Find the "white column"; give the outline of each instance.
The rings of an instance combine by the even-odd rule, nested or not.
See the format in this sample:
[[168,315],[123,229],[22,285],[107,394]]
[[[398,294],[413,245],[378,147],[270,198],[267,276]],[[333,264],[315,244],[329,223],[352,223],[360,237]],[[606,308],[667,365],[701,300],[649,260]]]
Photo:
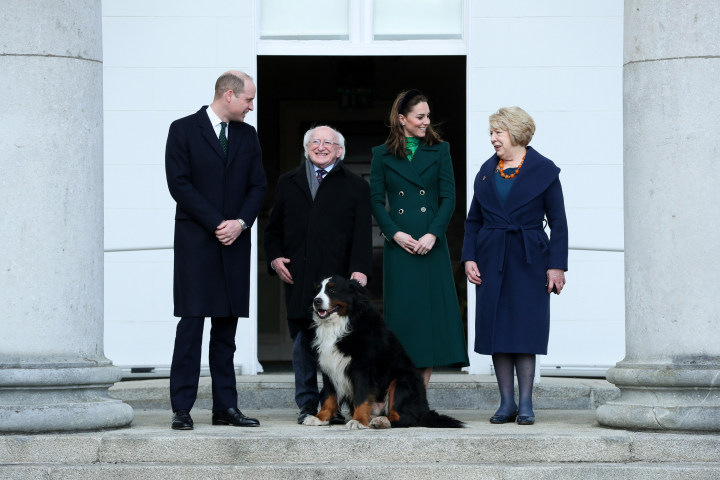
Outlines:
[[720,16],[716,3],[699,0],[625,0],[624,36],[624,171],[626,327],[626,357],[608,372],[608,380],[621,388],[622,397],[599,408],[596,417],[601,424],[615,427],[678,430],[720,430],[720,297],[717,293],[720,286],[720,137],[720,39],[717,32]]
[[107,390],[122,374],[103,354],[103,154],[101,0],[2,0],[3,25],[0,29],[0,246],[0,431],[76,430],[126,426],[133,420],[132,408],[108,397]]

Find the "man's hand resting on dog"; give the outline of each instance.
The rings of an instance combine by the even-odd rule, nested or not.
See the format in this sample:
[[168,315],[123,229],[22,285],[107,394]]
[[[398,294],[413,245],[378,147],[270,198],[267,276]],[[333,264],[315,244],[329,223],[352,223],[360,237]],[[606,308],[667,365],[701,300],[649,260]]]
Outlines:
[[273,268],[279,276],[283,282],[290,284],[295,284],[290,273],[284,264],[290,263],[290,259],[282,257],[279,257],[272,261],[271,264]]
[[355,280],[359,282],[362,287],[366,286],[367,282],[367,276],[360,272],[353,272],[350,278],[351,280]]

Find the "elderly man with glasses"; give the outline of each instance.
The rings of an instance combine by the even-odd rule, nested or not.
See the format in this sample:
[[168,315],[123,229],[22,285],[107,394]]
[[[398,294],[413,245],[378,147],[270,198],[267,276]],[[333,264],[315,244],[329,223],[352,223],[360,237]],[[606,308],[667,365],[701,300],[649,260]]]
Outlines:
[[[307,130],[303,140],[305,158],[300,166],[281,176],[278,182],[273,210],[264,234],[264,246],[269,274],[279,276],[284,283],[287,314],[293,345],[293,364],[296,386],[295,400],[300,409],[297,423],[302,423],[306,416],[316,414],[320,398],[317,381],[317,360],[311,345],[313,338],[311,307],[316,282],[333,274],[345,275],[365,286],[372,271],[372,225],[369,184],[346,167],[342,161],[345,155],[344,137],[337,131],[325,125]],[[344,423],[344,417],[339,413],[330,423]]]

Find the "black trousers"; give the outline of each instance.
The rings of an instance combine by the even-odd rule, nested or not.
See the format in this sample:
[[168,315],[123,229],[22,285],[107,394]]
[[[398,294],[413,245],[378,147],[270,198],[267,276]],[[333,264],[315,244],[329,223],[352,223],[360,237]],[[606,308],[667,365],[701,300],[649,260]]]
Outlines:
[[[173,413],[179,410],[191,410],[196,400],[199,380],[204,317],[182,317],[177,326],[170,376],[170,395]],[[236,348],[235,337],[238,321],[237,317],[213,317],[210,335],[209,354],[209,364],[212,381],[213,413],[231,408],[237,408],[237,394],[234,363],[233,359]]]

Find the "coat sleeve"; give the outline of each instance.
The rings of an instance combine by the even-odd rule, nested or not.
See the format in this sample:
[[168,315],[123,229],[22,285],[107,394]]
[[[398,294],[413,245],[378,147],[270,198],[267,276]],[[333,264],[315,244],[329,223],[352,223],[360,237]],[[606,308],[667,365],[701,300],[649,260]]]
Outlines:
[[468,261],[477,262],[476,255],[476,243],[479,232],[483,225],[484,221],[480,203],[476,195],[474,194],[468,214],[465,223],[465,232],[462,252],[461,263]]
[[370,188],[372,214],[390,246],[394,247],[393,236],[400,230],[390,217],[386,209],[386,188],[385,173],[382,158],[374,154],[371,165]]
[[441,159],[439,171],[439,180],[438,197],[439,205],[437,214],[435,218],[428,229],[428,232],[433,234],[440,240],[444,237],[456,205],[455,185],[453,168],[449,150],[449,146],[446,142],[441,148]]
[[562,189],[560,181],[558,176],[553,182],[545,191],[543,201],[546,215],[551,232],[549,246],[549,252],[548,269],[561,269],[567,271],[568,267],[568,228]]
[[282,176],[277,185],[275,202],[267,225],[264,231],[263,247],[265,252],[268,273],[272,276],[277,274],[270,263],[277,258],[285,257],[282,247],[284,239],[284,196],[282,195],[283,189],[282,185],[283,179]]
[[170,193],[180,209],[210,232],[214,232],[217,227],[225,220],[222,215],[201,193],[196,190],[192,184],[188,139],[180,124],[176,121],[171,124],[166,145],[165,163],[166,167],[166,177]]
[[249,226],[253,225],[261,209],[267,188],[267,182],[262,163],[262,153],[256,131],[252,129],[252,137],[254,141],[254,153],[252,162],[248,177],[248,183],[245,198],[239,212],[235,218],[244,220]]
[[355,222],[353,232],[353,237],[349,262],[349,272],[359,272],[365,274],[370,281],[372,274],[373,261],[372,242],[372,223],[370,193],[370,188],[368,184],[365,180],[361,180],[358,202],[355,208]]

